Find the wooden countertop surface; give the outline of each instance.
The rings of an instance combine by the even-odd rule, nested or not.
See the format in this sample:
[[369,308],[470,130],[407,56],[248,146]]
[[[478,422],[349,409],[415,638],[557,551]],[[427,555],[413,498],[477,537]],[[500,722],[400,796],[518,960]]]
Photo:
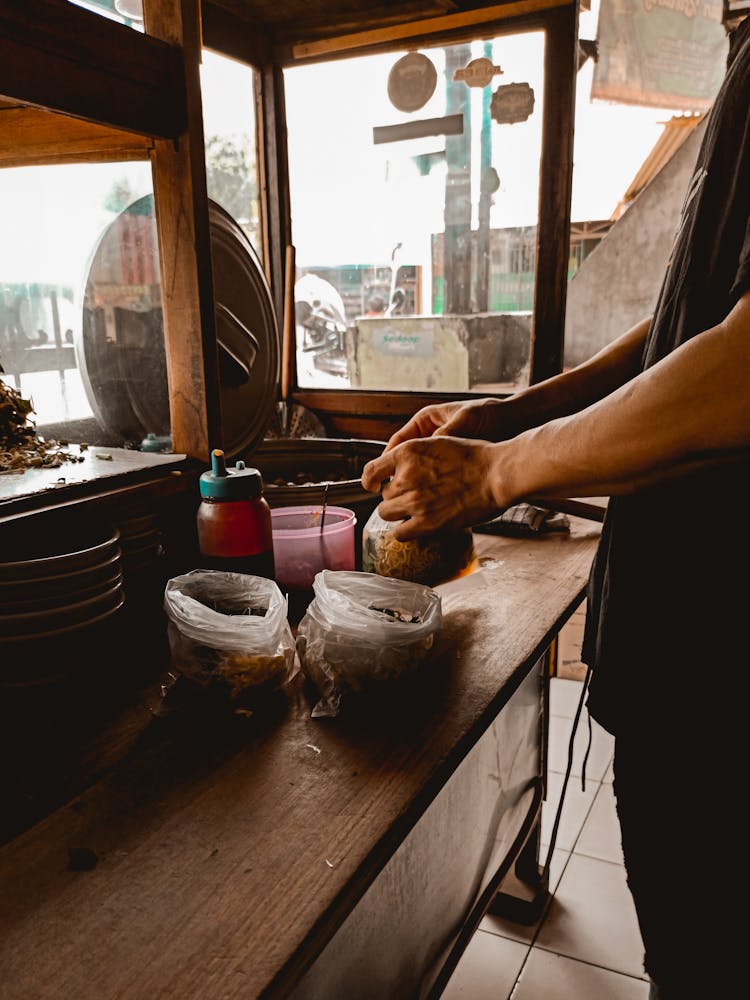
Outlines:
[[130,708],[119,732],[117,754],[101,740],[89,753],[101,752],[99,780],[0,849],[0,981],[3,1000],[47,997],[95,1000],[283,997],[310,965],[582,598],[600,526],[572,516],[570,534],[551,533],[533,538],[475,536],[481,570],[437,589],[443,595],[443,625],[432,657],[415,682],[331,719],[311,719],[312,699],[298,677],[265,717],[218,719],[202,714],[153,715],[143,702]]

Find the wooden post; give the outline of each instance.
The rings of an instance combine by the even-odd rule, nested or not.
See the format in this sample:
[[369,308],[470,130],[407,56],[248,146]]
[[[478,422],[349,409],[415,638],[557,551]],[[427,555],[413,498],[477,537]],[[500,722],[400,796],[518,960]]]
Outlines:
[[285,248],[293,242],[288,174],[286,117],[283,72],[280,65],[263,66],[259,74],[259,101],[258,130],[262,199],[265,233],[265,270],[271,289],[277,317],[284,317]]
[[173,450],[207,461],[211,449],[222,445],[217,355],[200,81],[201,38],[199,0],[144,0],[144,20],[146,32],[181,47],[187,112],[187,126],[175,141],[156,139],[151,157],[160,259],[165,341]]
[[573,138],[577,60],[578,4],[574,3],[550,12],[546,36],[545,55],[544,115],[542,148],[534,310],[533,315],[530,383],[536,383],[562,371],[565,315],[570,247],[570,215],[573,163]]

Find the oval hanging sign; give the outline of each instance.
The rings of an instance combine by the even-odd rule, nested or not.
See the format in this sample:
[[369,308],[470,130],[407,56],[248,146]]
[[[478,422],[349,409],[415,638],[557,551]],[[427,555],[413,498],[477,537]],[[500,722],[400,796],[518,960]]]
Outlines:
[[453,77],[454,81],[463,81],[470,87],[477,87],[482,88],[488,85],[495,75],[501,75],[503,71],[500,66],[493,64],[489,58],[482,57],[471,60],[465,67],[456,70]]
[[533,112],[535,99],[533,90],[528,83],[514,83],[498,87],[491,97],[490,113],[493,120],[500,124],[508,124],[526,121]]
[[413,112],[423,107],[433,94],[437,83],[437,71],[428,57],[416,52],[410,52],[398,60],[390,70],[387,87],[389,99],[396,109],[403,112]]

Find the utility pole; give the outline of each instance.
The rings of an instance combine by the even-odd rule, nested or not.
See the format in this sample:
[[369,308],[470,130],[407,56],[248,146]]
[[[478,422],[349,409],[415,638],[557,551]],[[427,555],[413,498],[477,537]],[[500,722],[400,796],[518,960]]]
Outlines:
[[446,158],[447,170],[445,194],[444,295],[444,313],[449,314],[465,314],[470,311],[471,289],[471,145],[470,88],[464,83],[453,79],[456,70],[465,66],[471,57],[471,46],[464,44],[446,48],[446,114],[461,114],[463,118],[463,130],[460,135],[446,135]]
[[[489,308],[489,286],[491,251],[490,242],[490,215],[492,195],[499,185],[497,175],[492,166],[491,123],[490,109],[492,92],[490,85],[482,88],[482,114],[480,138],[480,190],[478,206],[478,221],[476,267],[476,291],[475,302],[477,312],[487,312]],[[492,41],[484,41],[483,56],[492,62]]]

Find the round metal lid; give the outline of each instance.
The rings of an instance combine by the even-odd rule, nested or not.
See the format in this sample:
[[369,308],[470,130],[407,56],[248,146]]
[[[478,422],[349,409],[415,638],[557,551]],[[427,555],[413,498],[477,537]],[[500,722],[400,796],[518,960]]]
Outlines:
[[237,222],[218,204],[209,201],[209,214],[217,338],[219,349],[221,404],[224,438],[223,449],[228,457],[250,453],[263,438],[275,408],[280,378],[280,335],[271,293],[261,263],[248,238]]
[[[160,437],[171,433],[155,214],[153,196],[149,194],[126,207],[102,233],[92,255],[85,284],[81,329],[75,337],[76,357],[89,404],[102,428],[114,437],[136,446],[150,434]],[[208,201],[217,340],[219,352],[220,397],[224,436],[223,448],[228,457],[252,451],[263,438],[275,408],[280,372],[279,332],[270,291],[262,266],[247,236],[236,221],[217,203]]]

